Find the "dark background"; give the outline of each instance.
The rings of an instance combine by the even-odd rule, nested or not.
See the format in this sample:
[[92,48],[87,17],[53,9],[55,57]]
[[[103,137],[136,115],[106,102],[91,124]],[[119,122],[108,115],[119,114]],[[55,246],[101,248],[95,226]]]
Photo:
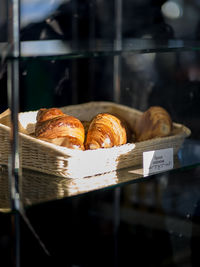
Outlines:
[[[119,93],[116,99],[116,84],[114,84],[114,59],[112,54],[95,57],[89,57],[85,51],[95,49],[95,40],[101,40],[101,52],[106,49],[106,44],[113,44],[117,34],[116,25],[117,21],[116,12],[117,1],[81,1],[77,0],[64,2],[54,10],[37,20],[33,19],[34,10],[22,8],[22,18],[21,40],[24,41],[57,39],[72,42],[74,51],[81,51],[82,58],[65,59],[61,60],[57,57],[47,60],[43,58],[27,58],[20,62],[20,111],[35,110],[42,107],[61,106],[98,100],[116,101],[143,111],[151,105],[161,105],[169,111],[174,121],[183,123],[190,127],[195,138],[199,138],[199,128],[198,124],[199,110],[198,104],[200,99],[199,78],[199,51],[191,48],[193,43],[199,40],[199,1],[177,1],[177,7],[180,14],[172,18],[162,12],[168,1],[152,1],[148,0],[136,1],[122,1],[122,15],[121,36],[124,44],[128,39],[131,45],[134,38],[141,41],[141,47],[147,47],[150,39],[158,49],[150,53],[139,51],[135,53],[123,53],[119,58],[119,71],[118,80]],[[7,109],[6,70],[4,63],[0,77],[0,111]],[[171,40],[183,42],[188,50],[178,49],[168,51],[161,48],[160,41],[164,42],[166,48]],[[1,38],[6,39],[4,18],[6,13],[6,8],[2,1],[2,9]],[[28,14],[30,18],[28,21],[24,19]],[[26,1],[22,2],[22,6],[27,6]],[[175,6],[169,11],[173,14]]]
[[[68,266],[72,267],[99,266],[175,266],[182,267],[199,266],[198,250],[199,246],[199,168],[195,168],[154,176],[141,183],[126,184],[119,189],[113,188],[90,193],[77,197],[33,207],[27,210],[27,215],[40,237],[51,253],[51,258],[46,255],[25,223],[21,220],[21,230],[22,266]],[[199,119],[200,111],[200,77],[199,60],[200,52],[190,45],[184,50],[175,49],[170,51],[161,49],[160,41],[170,45],[170,39],[191,44],[199,39],[199,24],[200,6],[199,1],[177,1],[180,14],[172,18],[163,13],[163,6],[168,1],[134,0],[124,0],[122,4],[122,40],[135,39],[141,41],[141,47],[148,45],[150,39],[158,50],[133,53],[123,53],[119,58],[121,64],[119,71],[119,102],[143,111],[151,105],[161,105],[168,110],[174,121],[185,124],[192,130],[191,139],[199,140],[200,134]],[[20,61],[20,111],[36,110],[41,107],[62,106],[97,100],[116,101],[116,93],[114,83],[114,58],[112,54],[95,57],[89,57],[83,49],[82,58],[66,58],[61,60],[57,57],[51,58],[27,58]],[[58,39],[73,42],[75,48],[87,43],[89,48],[93,48],[94,40],[100,39],[112,44],[116,36],[116,23],[115,8],[117,1],[95,1],[78,0],[74,1],[66,1],[48,14],[46,14],[36,21],[32,19],[31,12],[29,21],[25,23],[22,16],[21,41]],[[10,266],[12,257],[11,214],[0,214],[0,266]],[[1,58],[0,87],[0,111],[7,109],[7,82],[6,63]],[[7,14],[6,1],[0,1],[0,41],[7,41]],[[157,191],[161,193],[157,200]],[[176,10],[174,6],[171,12]],[[106,46],[102,45],[102,51]]]

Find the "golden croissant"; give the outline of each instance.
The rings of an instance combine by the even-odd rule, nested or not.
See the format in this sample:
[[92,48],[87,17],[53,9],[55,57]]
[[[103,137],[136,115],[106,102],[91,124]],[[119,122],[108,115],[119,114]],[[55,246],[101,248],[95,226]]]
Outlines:
[[172,120],[168,112],[163,108],[159,106],[152,106],[144,112],[138,120],[137,120],[135,129],[136,139],[138,141],[142,141],[150,139],[157,137],[162,137],[170,135],[172,131]]
[[106,113],[100,113],[94,117],[89,126],[86,139],[85,146],[86,149],[111,148],[109,147],[118,146],[124,144],[127,142],[126,130],[120,119],[113,115]]
[[53,108],[47,109],[44,108],[39,110],[37,114],[36,120],[37,120],[35,128],[35,136],[38,138],[48,142],[54,143],[54,144],[74,149],[79,149],[84,150],[85,131],[81,121],[74,117],[64,114],[61,110],[57,108]]

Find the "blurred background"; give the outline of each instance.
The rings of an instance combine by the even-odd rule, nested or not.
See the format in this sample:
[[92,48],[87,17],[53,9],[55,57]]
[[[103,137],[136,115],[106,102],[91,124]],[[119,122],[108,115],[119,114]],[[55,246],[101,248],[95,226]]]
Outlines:
[[[187,143],[187,159],[194,156],[199,160],[200,148],[199,142],[200,136],[199,109],[200,97],[200,0],[45,0],[21,0],[21,28],[20,37],[22,42],[21,51],[23,56],[20,60],[20,111],[36,110],[42,107],[58,107],[92,101],[114,101],[143,111],[152,105],[160,105],[166,108],[174,121],[188,126],[192,130],[191,139],[196,141],[195,147]],[[56,260],[66,259],[66,251],[70,251],[67,258],[70,267],[89,266],[105,266],[105,259],[109,267],[116,266],[116,250],[118,266],[127,266],[134,256],[140,266],[174,266],[182,267],[199,266],[199,230],[198,225],[200,221],[199,180],[200,169],[196,168],[153,176],[143,183],[134,183],[122,186],[119,191],[109,190],[99,191],[54,203],[49,203],[31,208],[27,213],[37,231],[55,257],[55,262],[48,258],[35,239],[23,223],[23,249],[32,260],[32,266],[38,265],[39,256],[41,265],[56,266]],[[0,40],[1,58],[0,81],[0,113],[8,107],[7,96],[7,66],[4,59],[8,51],[6,47],[9,12],[6,0],[0,0]],[[11,253],[6,250],[9,244],[10,219],[6,214],[0,217],[1,227],[1,257],[7,259]],[[125,212],[116,221],[116,202],[117,206]],[[84,246],[87,239],[89,246]],[[117,251],[115,246],[117,241]]]
[[[116,0],[107,1],[103,0],[53,0],[49,1],[29,0],[21,0],[21,40],[23,41],[22,52],[26,55],[20,64],[20,104],[21,110],[34,110],[46,106],[60,106],[97,100],[116,101],[143,110],[151,105],[158,104],[164,106],[171,114],[175,121],[187,124],[197,139],[199,135],[199,127],[197,121],[199,114],[198,104],[200,99],[199,88],[200,77],[199,60],[200,52],[196,49],[192,49],[193,42],[199,40],[199,26],[200,2],[196,0],[172,0],[164,1],[146,0],[136,1],[128,0],[124,1]],[[0,17],[0,41],[6,40],[6,23],[7,13],[6,0],[1,2]],[[55,56],[52,60],[46,60],[40,56],[50,51],[51,55],[64,50],[72,53],[78,52],[79,56],[71,58],[69,57],[62,60]],[[1,89],[0,102],[1,112],[6,108],[6,72],[1,71],[0,82]],[[120,49],[131,50],[132,47],[136,48],[137,53],[121,53],[116,64],[116,57],[105,52],[111,52],[116,42]],[[99,51],[108,56],[95,56],[95,51]],[[169,51],[164,47],[173,47],[181,48]],[[34,51],[33,57],[29,55]],[[188,47],[187,52],[183,47]]]

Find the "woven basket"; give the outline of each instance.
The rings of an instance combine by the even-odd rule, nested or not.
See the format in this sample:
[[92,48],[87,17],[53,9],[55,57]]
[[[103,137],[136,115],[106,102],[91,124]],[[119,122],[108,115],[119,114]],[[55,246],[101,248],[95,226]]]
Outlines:
[[[157,138],[142,142],[130,143],[116,147],[103,149],[81,151],[79,150],[74,150],[59,146],[37,139],[27,134],[21,133],[19,135],[21,161],[22,167],[33,170],[53,175],[70,178],[80,178],[87,177],[109,172],[128,167],[140,165],[142,164],[142,156],[144,151],[148,151],[167,148],[173,148],[176,155],[185,138],[190,135],[190,130],[182,124],[173,123],[173,133],[167,137]],[[60,108],[63,112],[76,117],[83,121],[89,121],[97,114],[103,112],[108,112],[119,116],[127,120],[131,129],[134,129],[135,122],[139,115],[141,117],[142,112],[126,106],[108,102],[91,102],[83,104],[68,106]],[[10,151],[10,145],[9,141],[10,137],[10,127],[0,124],[0,164],[7,165]],[[26,130],[29,134],[34,133],[37,111],[19,113],[19,122]]]

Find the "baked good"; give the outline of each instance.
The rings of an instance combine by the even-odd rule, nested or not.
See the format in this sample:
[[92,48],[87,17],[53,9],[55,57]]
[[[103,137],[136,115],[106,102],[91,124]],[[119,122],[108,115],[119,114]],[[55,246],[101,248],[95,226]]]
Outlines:
[[113,115],[106,113],[100,113],[93,118],[89,126],[85,144],[85,148],[88,149],[109,148],[114,146],[118,146],[126,143],[127,139],[126,130],[123,124],[119,118]]
[[168,112],[163,108],[159,106],[153,106],[148,109],[137,119],[135,129],[136,141],[143,141],[157,137],[162,137],[170,135],[172,131],[172,120]]
[[50,109],[43,108],[38,111],[36,119],[35,132],[35,136],[40,139],[54,144],[66,147],[73,149],[79,149],[84,150],[84,145],[85,133],[84,128],[80,120],[72,116],[63,113],[60,109],[56,108],[48,108]]

